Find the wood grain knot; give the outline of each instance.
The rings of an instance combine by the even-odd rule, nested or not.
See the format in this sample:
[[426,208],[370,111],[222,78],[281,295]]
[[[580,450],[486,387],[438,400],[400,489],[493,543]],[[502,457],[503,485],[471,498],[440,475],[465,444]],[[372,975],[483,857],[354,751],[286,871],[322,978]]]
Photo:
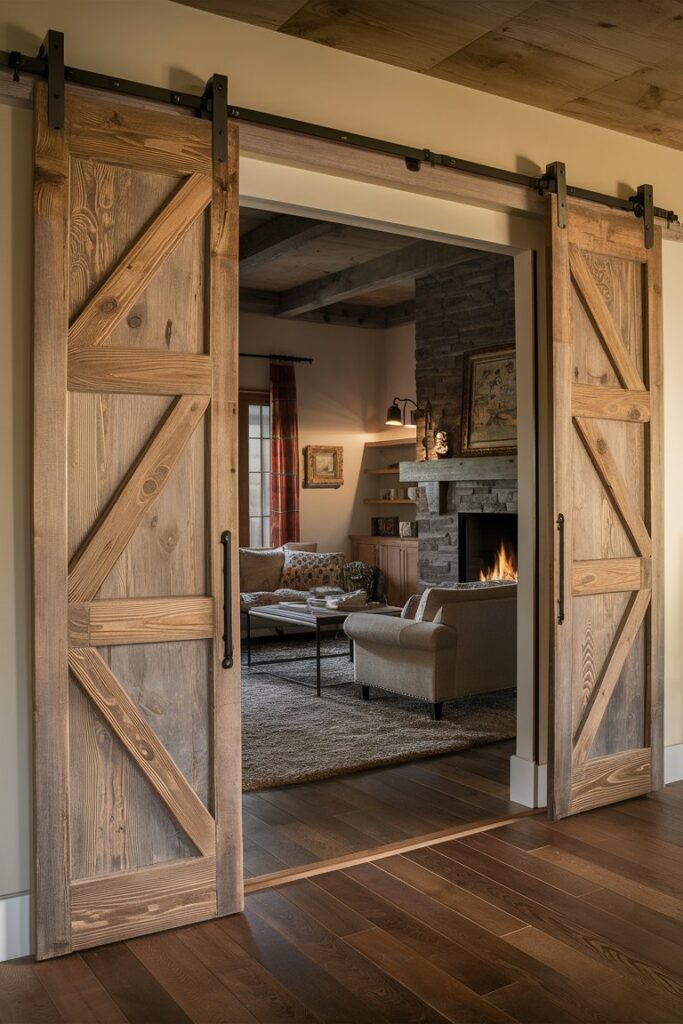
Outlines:
[[146,761],[150,762],[154,760],[154,752],[150,746],[143,742],[138,743],[138,749],[140,754]]
[[99,307],[100,312],[107,314],[114,312],[117,309],[118,303],[116,299],[111,297],[102,302]]
[[128,318],[127,322],[128,326],[134,329],[139,327],[142,323],[142,318],[138,315],[133,315]]
[[636,407],[632,407],[628,412],[628,416],[630,420],[640,420],[641,416],[640,410]]
[[596,444],[597,449],[600,454],[605,455],[608,450],[608,446],[606,441],[602,438],[598,438]]

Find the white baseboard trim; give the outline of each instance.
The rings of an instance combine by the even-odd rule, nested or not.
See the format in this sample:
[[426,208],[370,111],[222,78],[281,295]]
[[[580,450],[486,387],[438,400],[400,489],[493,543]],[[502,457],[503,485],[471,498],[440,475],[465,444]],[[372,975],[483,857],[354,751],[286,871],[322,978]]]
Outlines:
[[664,782],[667,784],[683,780],[683,743],[666,746],[664,750]]
[[510,800],[532,808],[546,807],[547,791],[547,765],[534,762],[513,754],[510,759]]
[[30,893],[21,893],[14,895],[0,898],[0,962],[29,955],[31,951]]

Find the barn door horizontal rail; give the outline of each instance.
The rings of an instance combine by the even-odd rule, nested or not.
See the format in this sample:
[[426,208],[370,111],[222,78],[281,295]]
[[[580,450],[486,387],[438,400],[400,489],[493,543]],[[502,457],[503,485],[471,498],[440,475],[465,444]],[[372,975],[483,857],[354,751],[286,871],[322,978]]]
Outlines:
[[[436,153],[427,148],[414,147],[265,112],[227,104],[228,119],[277,129],[394,157],[404,161],[408,170],[418,173],[424,164],[453,170],[527,188],[542,194],[550,192],[558,195],[558,226],[562,227],[564,201],[569,197],[595,203],[633,214],[643,219],[645,244],[648,249],[652,244],[654,219],[660,219],[670,224],[680,221],[675,211],[655,206],[651,186],[642,184],[633,196],[626,198],[601,193],[567,184],[564,164],[558,161],[548,165],[544,174],[537,176],[507,170],[445,154]],[[62,48],[59,67],[68,83],[121,94],[189,110],[198,116],[211,118],[213,114],[213,91],[210,87],[202,96],[133,81],[64,65]],[[50,46],[44,44],[37,56],[29,56],[17,51],[0,51],[0,66],[12,71],[16,82],[24,74],[48,79],[51,85],[56,81],[55,63],[50,61]],[[46,37],[47,41],[63,35],[51,29]],[[55,100],[53,106],[56,111],[59,103]]]

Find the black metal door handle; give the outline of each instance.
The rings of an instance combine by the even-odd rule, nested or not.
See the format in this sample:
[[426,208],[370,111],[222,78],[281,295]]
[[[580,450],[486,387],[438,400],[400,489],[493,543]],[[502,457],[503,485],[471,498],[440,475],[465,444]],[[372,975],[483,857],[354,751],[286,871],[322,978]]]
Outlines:
[[564,533],[565,521],[564,515],[560,513],[557,518],[557,526],[559,537],[559,569],[558,574],[559,578],[558,583],[558,624],[563,624],[565,617],[565,537]]
[[224,630],[223,634],[224,648],[224,656],[222,660],[222,668],[227,669],[233,666],[232,605],[232,564],[231,541],[231,531],[227,530],[221,534],[221,544],[223,548],[223,621]]

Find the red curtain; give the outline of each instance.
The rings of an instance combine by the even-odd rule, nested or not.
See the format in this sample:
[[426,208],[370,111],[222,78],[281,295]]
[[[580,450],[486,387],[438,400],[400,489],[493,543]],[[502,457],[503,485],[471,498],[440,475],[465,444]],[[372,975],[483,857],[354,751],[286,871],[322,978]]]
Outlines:
[[294,365],[272,362],[270,368],[271,452],[270,501],[271,545],[276,546],[300,539],[299,504],[299,464],[297,403]]

